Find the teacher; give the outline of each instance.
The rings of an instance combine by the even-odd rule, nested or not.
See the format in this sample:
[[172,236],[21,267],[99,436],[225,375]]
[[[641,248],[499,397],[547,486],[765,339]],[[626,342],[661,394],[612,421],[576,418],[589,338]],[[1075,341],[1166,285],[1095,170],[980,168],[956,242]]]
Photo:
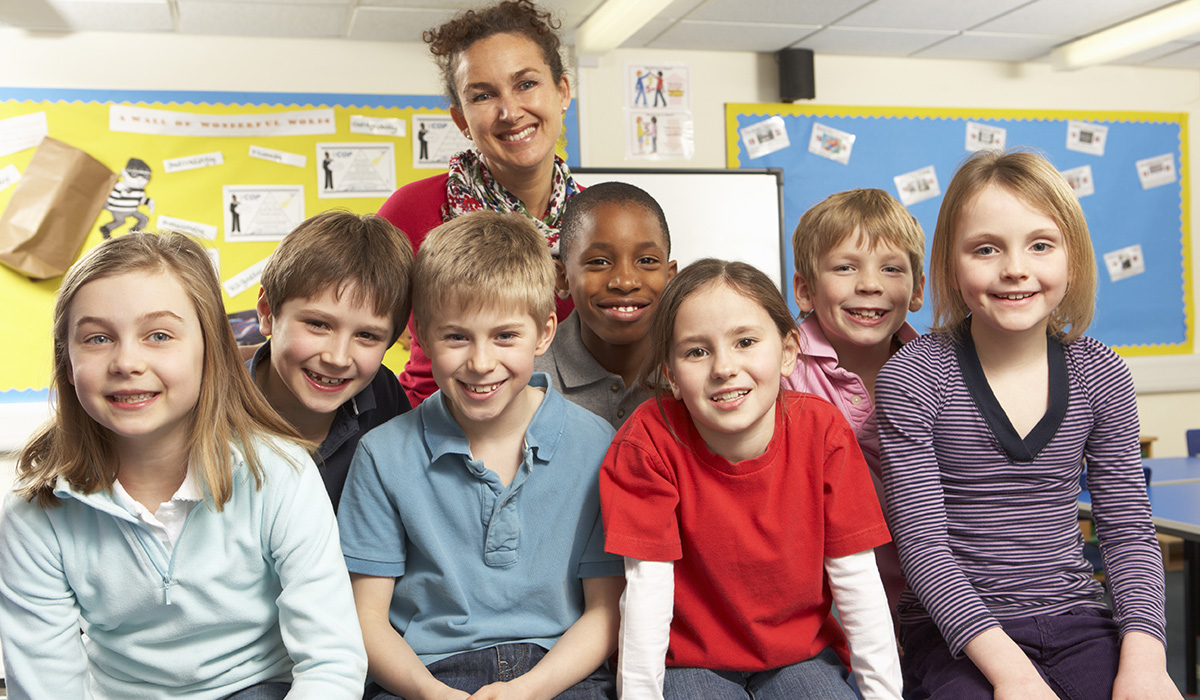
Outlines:
[[[510,0],[477,10],[467,10],[441,26],[422,34],[439,66],[454,123],[474,147],[450,158],[448,172],[405,185],[392,195],[378,213],[407,234],[415,252],[429,230],[464,213],[480,210],[518,212],[532,219],[545,236],[553,254],[557,255],[559,223],[565,202],[579,191],[567,166],[554,152],[563,127],[562,117],[570,101],[570,91],[559,51],[558,23],[529,0]],[[414,334],[410,359],[399,379],[413,407],[437,390],[428,360]],[[560,319],[571,310],[570,301],[559,300]]]

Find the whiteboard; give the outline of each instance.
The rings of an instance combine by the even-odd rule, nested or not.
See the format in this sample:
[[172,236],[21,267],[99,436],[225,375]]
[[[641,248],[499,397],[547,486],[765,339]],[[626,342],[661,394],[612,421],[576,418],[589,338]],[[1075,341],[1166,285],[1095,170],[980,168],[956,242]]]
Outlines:
[[653,196],[664,210],[671,236],[671,258],[677,261],[680,269],[699,258],[710,257],[741,261],[753,265],[768,275],[780,290],[784,291],[784,241],[782,199],[782,169],[738,170],[723,170],[571,168],[576,181],[584,187],[607,181],[621,181],[641,188]]

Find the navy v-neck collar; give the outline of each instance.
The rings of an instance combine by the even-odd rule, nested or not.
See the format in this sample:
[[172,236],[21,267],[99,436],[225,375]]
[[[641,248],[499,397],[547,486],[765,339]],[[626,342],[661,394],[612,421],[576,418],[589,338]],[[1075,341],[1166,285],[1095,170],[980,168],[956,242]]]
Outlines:
[[1061,343],[1053,337],[1047,336],[1048,384],[1048,404],[1045,414],[1024,439],[1019,436],[988,383],[981,364],[968,326],[959,338],[960,342],[955,344],[959,362],[970,394],[988,426],[1010,459],[1015,462],[1032,462],[1054,436],[1065,418],[1068,404],[1068,393],[1065,354]]

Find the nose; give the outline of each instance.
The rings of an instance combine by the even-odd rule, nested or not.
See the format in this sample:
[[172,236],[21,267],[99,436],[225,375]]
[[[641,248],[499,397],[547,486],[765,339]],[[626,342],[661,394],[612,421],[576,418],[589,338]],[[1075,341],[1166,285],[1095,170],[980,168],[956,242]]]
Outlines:
[[1002,272],[1003,276],[1010,279],[1024,279],[1027,275],[1027,267],[1025,257],[1020,251],[1013,251],[1004,256],[1004,266]]
[[515,95],[510,93],[501,96],[499,101],[500,113],[500,119],[507,122],[516,122],[522,116],[523,112],[520,102]]
[[490,348],[487,343],[476,343],[473,347],[468,358],[467,367],[470,372],[481,375],[485,375],[494,369],[496,363],[495,358]]
[[633,291],[640,288],[640,272],[636,264],[629,261],[619,262],[613,266],[610,278],[608,284],[608,288],[625,292]]
[[881,293],[883,288],[881,282],[879,272],[874,270],[863,270],[856,276],[856,288],[859,293],[870,294]]
[[732,351],[728,349],[719,348],[713,351],[713,360],[711,366],[711,374],[714,379],[726,379],[736,374],[737,370]]
[[348,334],[335,333],[328,341],[325,346],[322,355],[322,361],[332,367],[344,368],[350,366],[350,347],[353,340]]
[[139,375],[145,371],[146,364],[143,349],[135,343],[118,342],[117,347],[112,359],[111,371],[115,374],[119,375],[134,376]]

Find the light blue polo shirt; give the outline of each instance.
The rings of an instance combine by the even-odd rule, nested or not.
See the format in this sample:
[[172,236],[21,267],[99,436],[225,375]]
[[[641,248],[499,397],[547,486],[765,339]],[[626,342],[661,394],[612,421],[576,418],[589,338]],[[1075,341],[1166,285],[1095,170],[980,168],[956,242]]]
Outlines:
[[535,372],[529,384],[547,391],[526,432],[524,460],[512,482],[505,488],[496,474],[470,456],[467,438],[450,413],[441,392],[363,436],[353,460],[338,513],[343,553],[351,573],[396,578],[389,619],[426,665],[454,654],[505,644],[527,642],[549,648],[584,613],[582,578],[623,576],[622,558],[605,553],[598,489],[598,472],[614,432],[603,419],[569,402],[551,388],[548,375]]

